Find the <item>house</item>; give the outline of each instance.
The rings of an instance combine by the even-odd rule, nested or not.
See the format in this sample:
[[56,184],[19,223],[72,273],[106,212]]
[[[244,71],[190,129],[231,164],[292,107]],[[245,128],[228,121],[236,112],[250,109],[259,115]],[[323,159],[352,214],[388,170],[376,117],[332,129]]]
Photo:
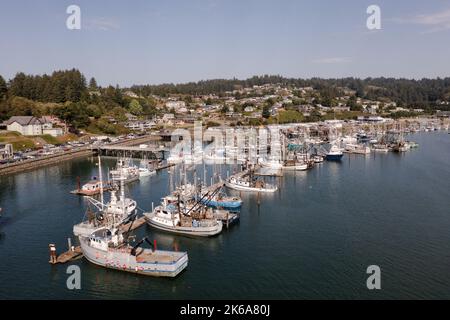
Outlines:
[[32,116],[14,116],[5,122],[8,131],[14,131],[26,136],[42,135],[42,129],[43,121],[36,117]]
[[0,144],[0,160],[4,160],[11,159],[13,156],[13,146],[10,144]]
[[39,118],[32,116],[14,116],[5,122],[8,131],[14,131],[19,133],[25,136],[33,136],[49,134],[50,135],[56,137],[64,134],[64,130],[59,127],[53,127],[53,123],[45,117]]
[[137,121],[138,119],[138,117],[130,113],[125,113],[125,117],[126,117],[128,121]]
[[450,111],[441,111],[439,110],[436,114],[437,117],[442,118],[446,118],[446,117],[450,118]]
[[178,111],[178,109],[184,108],[186,107],[186,103],[183,101],[167,101],[165,105],[169,110],[171,109],[175,109],[173,110]]

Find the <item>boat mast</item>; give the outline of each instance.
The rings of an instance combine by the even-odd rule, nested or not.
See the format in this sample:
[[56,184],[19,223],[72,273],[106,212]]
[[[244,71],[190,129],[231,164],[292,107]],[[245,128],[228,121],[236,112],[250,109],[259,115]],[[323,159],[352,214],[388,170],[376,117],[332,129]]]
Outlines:
[[104,205],[103,188],[102,170],[101,164],[101,160],[100,153],[98,155],[99,176],[100,182],[100,195],[102,206]]

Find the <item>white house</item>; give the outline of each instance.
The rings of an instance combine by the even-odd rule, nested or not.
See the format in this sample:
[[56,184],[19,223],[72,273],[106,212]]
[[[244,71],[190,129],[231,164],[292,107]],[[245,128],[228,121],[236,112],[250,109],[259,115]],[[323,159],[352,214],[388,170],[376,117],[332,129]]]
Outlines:
[[7,131],[14,131],[18,132],[23,135],[28,136],[33,136],[47,134],[51,135],[55,137],[59,136],[64,134],[64,129],[57,127],[53,127],[53,123],[49,122],[44,118],[39,118],[32,116],[14,116],[4,123],[7,127]]
[[167,101],[166,104],[165,104],[168,109],[175,109],[173,110],[177,111],[182,108],[184,108],[186,107],[186,103],[183,101]]
[[38,135],[42,135],[42,127],[43,123],[39,118],[31,116],[12,116],[9,120],[5,122],[8,131],[14,131],[18,132],[23,135],[29,136]]

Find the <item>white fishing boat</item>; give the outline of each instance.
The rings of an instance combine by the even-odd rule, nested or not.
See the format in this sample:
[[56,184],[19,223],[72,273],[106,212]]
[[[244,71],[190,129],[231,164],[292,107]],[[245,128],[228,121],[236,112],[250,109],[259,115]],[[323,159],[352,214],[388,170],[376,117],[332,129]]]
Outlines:
[[141,245],[145,242],[152,244],[145,238],[133,246],[130,245],[123,233],[114,228],[100,228],[87,237],[80,237],[80,243],[83,256],[91,263],[107,268],[112,269],[149,276],[168,277],[175,277],[188,266],[188,256],[186,252],[182,252],[158,250],[154,247],[151,249],[142,248]]
[[304,171],[308,170],[308,164],[303,162],[292,162],[286,161],[284,165],[282,166],[282,170],[287,171]]
[[111,179],[114,183],[115,182],[123,180],[125,184],[128,183],[138,180],[140,176],[139,172],[139,168],[135,165],[132,164],[132,160],[130,159],[120,158],[117,162],[116,168],[114,170],[110,171]]
[[278,160],[274,158],[268,159],[259,158],[259,164],[263,167],[269,168],[275,170],[279,170],[283,168],[283,163]]
[[177,201],[170,203],[170,198],[163,198],[161,205],[156,207],[152,212],[144,214],[147,224],[155,228],[168,232],[191,236],[208,237],[219,234],[222,230],[223,226],[222,221],[215,219],[212,208],[207,208],[197,202],[189,207]]
[[371,151],[369,147],[361,144],[347,144],[344,149],[344,152],[348,153],[357,154],[361,154],[363,155],[370,154]]
[[324,161],[324,157],[319,155],[315,155],[313,158],[314,163],[323,163]]
[[372,147],[372,151],[377,152],[385,153],[389,152],[389,148],[388,145],[384,144],[374,144]]
[[[125,197],[124,184],[125,179],[120,179],[120,197],[118,198],[114,189],[111,192],[111,198],[109,202],[105,204],[103,196],[103,189],[100,194],[101,198],[100,201],[90,197],[86,197],[87,201],[99,210],[98,212],[94,212],[88,209],[85,219],[80,223],[74,225],[73,230],[74,235],[78,237],[81,236],[88,236],[93,232],[100,227],[113,227],[127,221],[136,214],[137,204],[135,200]],[[99,170],[101,173],[101,165],[99,159]]]
[[147,167],[139,167],[139,177],[141,178],[151,176],[156,174],[156,170],[153,169],[153,170]]
[[234,175],[230,177],[226,180],[225,184],[228,188],[240,191],[259,192],[268,193],[272,193],[278,190],[277,186],[265,183],[263,180],[254,180],[251,174],[240,174]]

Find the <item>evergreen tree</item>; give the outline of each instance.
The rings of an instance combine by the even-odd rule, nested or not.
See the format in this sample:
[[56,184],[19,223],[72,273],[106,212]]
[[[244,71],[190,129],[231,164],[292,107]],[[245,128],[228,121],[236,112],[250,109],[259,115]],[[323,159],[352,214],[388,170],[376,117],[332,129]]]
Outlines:
[[8,91],[6,83],[3,77],[0,74],[0,101],[5,99]]
[[89,90],[94,91],[96,91],[98,88],[96,80],[94,77],[92,77],[89,82]]

